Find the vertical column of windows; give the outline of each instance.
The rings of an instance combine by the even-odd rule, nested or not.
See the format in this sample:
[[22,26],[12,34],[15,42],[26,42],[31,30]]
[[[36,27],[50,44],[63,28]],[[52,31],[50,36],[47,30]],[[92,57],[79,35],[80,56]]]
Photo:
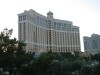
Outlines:
[[32,42],[33,44],[34,36],[33,25],[32,23]]
[[53,41],[54,43],[54,36],[53,38],[54,33],[52,29],[51,32],[51,40],[52,52],[54,50],[54,46]]
[[62,35],[61,37],[61,32],[59,32],[59,44],[61,47],[62,43],[62,38],[61,40]]
[[[44,41],[45,38],[44,36],[45,33],[44,33],[44,29],[43,29],[43,46],[44,46],[45,41]],[[43,47],[44,48],[44,47]]]
[[39,28],[39,42],[41,45],[41,28]]
[[53,46],[53,39],[54,41],[53,35],[53,33],[54,35],[53,30],[51,30],[51,46]]
[[62,32],[62,37],[63,35],[62,40],[62,51],[64,51],[64,32]]
[[54,37],[55,35],[55,40],[54,41],[56,42],[54,42],[57,47],[57,40],[56,31],[53,33],[55,33]]
[[64,50],[65,52],[65,46],[66,48],[65,41],[65,31],[64,33],[63,42]]
[[41,27],[41,43],[43,46],[43,29]]
[[78,32],[78,45],[80,45],[80,35],[79,37],[80,34]]
[[42,44],[42,28],[40,28],[40,40],[41,42],[40,43]]
[[46,30],[44,28],[44,43],[46,46]]
[[55,43],[56,39],[55,34],[55,30],[54,32],[54,36],[53,34],[54,39],[54,43],[53,41],[54,47],[54,52],[56,49],[57,45]]
[[55,30],[55,40],[56,50],[57,52],[58,43],[57,39],[58,40],[57,32]]
[[66,31],[65,33],[65,46],[67,46],[67,40],[66,37],[67,39],[66,35]]
[[72,35],[73,33],[71,31],[70,36],[70,43],[71,51],[73,51],[73,40]]
[[45,48],[46,42],[45,43],[46,40],[46,36],[45,38],[46,33],[44,28],[43,30],[43,45],[44,47],[42,48]]
[[35,43],[37,43],[37,26],[35,26],[36,30],[35,28]]
[[46,35],[47,39],[47,46],[48,44],[48,30],[46,30],[47,37]]
[[23,39],[25,42],[26,38],[26,22],[23,22],[23,37],[24,37]]
[[65,50],[66,52],[66,46],[67,48],[66,41],[66,32],[63,34],[65,34],[64,39]]
[[59,32],[57,32],[57,37],[58,37],[57,42],[58,46],[57,49],[59,52]]
[[71,53],[71,46],[72,48],[71,41],[71,32],[69,32],[69,44],[70,48],[69,50]]
[[62,32],[63,37],[62,38],[62,44],[64,47],[64,32]]
[[69,37],[68,33],[66,33],[66,38],[67,42],[66,40],[66,45],[69,46],[69,41],[68,37]]
[[51,37],[52,39],[51,34],[51,30],[49,30],[49,40],[50,50],[52,50],[51,43],[52,45],[52,41]]
[[39,27],[38,34],[38,42],[40,45],[40,29]]
[[31,23],[29,23],[29,42],[31,42]]
[[72,33],[70,33],[70,45],[72,48]]
[[68,52],[69,50],[69,31],[67,34],[67,47],[68,45],[67,50]]
[[30,28],[31,34],[31,41],[33,44],[33,25],[32,23]]
[[46,45],[48,45],[47,42],[47,30],[45,30],[45,34],[46,40],[45,39]]
[[35,27],[33,23],[32,25],[32,41],[34,44],[35,36],[35,28],[34,30]]
[[76,33],[74,33],[74,40],[75,50],[76,52],[76,46],[77,48],[76,41],[76,35],[75,37]]
[[49,51],[49,30],[47,30],[46,34],[47,32],[47,51]]
[[42,29],[40,27],[40,44],[42,44]]
[[34,44],[36,40],[36,26],[34,26]]
[[62,49],[63,46],[62,45],[63,41],[62,43],[63,39],[62,41],[63,36],[61,31],[60,34],[60,38],[61,42],[60,47],[60,52],[64,51],[62,50],[63,48]]
[[61,46],[63,46],[63,32],[61,32]]
[[77,51],[79,46],[78,41],[78,33],[76,33],[77,45]]
[[79,33],[77,33],[78,35],[78,52],[80,49],[80,38]]
[[75,48],[75,38],[74,37],[75,33],[73,31],[73,45]]
[[42,44],[42,33],[41,35],[42,31],[40,27],[39,36],[40,44]]
[[23,39],[22,38],[22,23],[19,23],[19,40]]
[[75,33],[76,40],[76,44],[78,47],[78,37],[77,33]]
[[43,37],[43,46],[45,41],[44,40],[45,39],[44,34],[45,34],[44,31],[44,29],[42,29],[43,31],[42,30],[43,34],[42,32],[43,36],[42,34]]
[[73,51],[75,51],[74,40],[74,33],[72,33],[72,41]]
[[30,35],[29,34],[30,31],[29,26],[29,21],[28,24],[28,43],[30,39],[29,38]]
[[39,39],[38,41],[39,37],[39,27],[37,27],[37,43],[39,43]]
[[32,44],[32,51],[34,49],[33,44],[33,24],[32,24],[31,28],[32,34],[31,32],[31,36],[32,42],[31,40]]
[[31,27],[32,29],[32,24],[30,22],[30,42],[32,42],[32,30]]
[[58,39],[59,43],[59,53],[61,50],[60,39],[60,32],[58,32],[59,34],[59,41]]
[[53,44],[55,47],[55,31],[53,31],[53,36],[52,34],[53,38]]
[[78,38],[77,33],[75,33],[76,45],[76,51],[78,47]]
[[73,42],[72,40],[73,51],[75,51],[75,47],[74,40],[74,31],[72,34],[72,38]]
[[76,46],[78,46],[77,35],[77,33],[75,33],[76,41]]

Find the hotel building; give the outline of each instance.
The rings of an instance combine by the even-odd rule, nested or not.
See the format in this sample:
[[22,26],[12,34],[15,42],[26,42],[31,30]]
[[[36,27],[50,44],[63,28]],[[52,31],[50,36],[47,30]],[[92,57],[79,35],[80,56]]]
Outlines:
[[20,41],[24,41],[27,45],[26,46],[26,51],[29,52],[37,52],[39,51],[46,52],[51,50],[53,52],[68,52],[81,51],[80,48],[80,34],[79,27],[75,26],[72,25],[74,24],[70,21],[55,19],[54,20],[53,13],[49,11],[47,14],[47,17],[42,15],[31,9],[28,11],[25,10],[23,13],[18,14],[18,38]]
[[100,51],[100,35],[96,34],[92,34],[91,37],[84,36],[83,38],[84,42],[84,48],[85,52],[93,54],[99,53]]

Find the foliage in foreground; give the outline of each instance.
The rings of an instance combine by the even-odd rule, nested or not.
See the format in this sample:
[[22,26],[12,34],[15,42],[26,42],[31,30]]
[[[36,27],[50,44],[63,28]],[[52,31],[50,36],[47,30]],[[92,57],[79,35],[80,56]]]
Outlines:
[[[55,53],[51,52],[51,51],[46,53],[42,53],[37,57],[36,58],[35,53],[26,53],[24,49],[22,48],[26,45],[24,43],[19,41],[14,38],[15,39],[11,39],[7,36],[4,36],[2,32],[0,35],[0,68],[7,69],[10,73],[10,75],[14,73],[16,73],[22,75],[76,75],[74,74],[81,75],[100,75],[100,66],[99,64],[95,65],[91,65],[90,66],[91,62],[90,60],[87,61],[79,56],[79,52],[75,52],[74,56],[73,54],[69,52],[63,53]],[[91,59],[92,61],[96,60],[100,60],[98,58],[98,55],[94,55],[94,57],[93,55]],[[17,47],[15,46],[18,45]]]

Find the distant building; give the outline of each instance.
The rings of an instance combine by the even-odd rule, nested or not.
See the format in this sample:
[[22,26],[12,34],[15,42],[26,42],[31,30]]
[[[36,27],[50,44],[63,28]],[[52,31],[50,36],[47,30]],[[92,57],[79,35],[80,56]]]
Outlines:
[[81,51],[80,48],[80,34],[79,27],[75,26],[72,25],[74,24],[70,21],[55,19],[53,17],[53,13],[49,11],[47,14],[47,17],[44,16],[31,9],[28,11],[24,11],[23,13],[19,14],[18,15],[18,38],[20,41],[24,41],[27,45],[26,48],[27,52],[40,52],[38,51],[43,52],[49,51],[51,50],[53,52],[68,52]]
[[94,54],[100,52],[100,35],[96,34],[92,34],[91,37],[84,36],[83,38],[84,42],[84,46],[85,52]]

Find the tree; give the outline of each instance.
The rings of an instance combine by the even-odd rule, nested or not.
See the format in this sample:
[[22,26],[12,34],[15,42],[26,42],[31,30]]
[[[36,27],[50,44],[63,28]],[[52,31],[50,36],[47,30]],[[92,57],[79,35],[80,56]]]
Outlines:
[[51,74],[54,75],[60,75],[60,61],[58,60],[53,60],[51,64]]
[[45,75],[50,74],[50,66],[52,59],[52,54],[48,52],[49,53],[42,53],[37,61],[36,65],[37,67],[37,74],[41,75]]
[[61,75],[71,75],[72,69],[72,62],[70,62],[66,59],[62,61],[61,64]]
[[[80,75],[91,75],[93,71],[91,66],[86,66],[88,65],[84,66],[83,66],[80,71]],[[94,73],[94,75],[95,75],[95,74]]]
[[85,63],[84,61],[77,59],[73,61],[72,64],[72,71],[74,71],[78,70],[79,71]]
[[10,38],[12,31],[13,30],[8,30],[6,27],[6,30],[5,28],[3,32],[1,32],[0,37],[0,67],[5,68],[9,68],[10,73],[12,73],[14,68],[21,69],[23,64],[25,64],[25,62],[29,63],[33,58],[32,59],[32,54],[26,53],[24,49],[23,48],[25,45],[26,44],[20,41],[16,40],[16,38],[12,39],[10,39]]
[[93,67],[93,74],[91,75],[100,75],[100,64],[99,64]]

